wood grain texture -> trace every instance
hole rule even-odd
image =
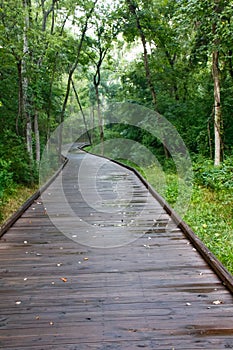
[[[167,349],[207,349],[233,349],[233,300],[230,292],[192,244],[175,221],[170,218],[166,211],[131,171],[110,162],[103,162],[90,154],[85,160],[88,171],[81,181],[79,168],[85,156],[81,153],[70,158],[66,166],[54,182],[45,191],[42,198],[38,197],[8,230],[1,239],[0,246],[0,311],[0,348],[7,350],[97,350]],[[54,223],[69,228],[66,234],[61,233]],[[72,209],[72,217],[61,200],[65,199]],[[59,186],[62,182],[63,196],[59,195]],[[96,175],[94,179],[92,169]]]

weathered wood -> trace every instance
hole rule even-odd
[[[91,171],[86,173],[81,192],[77,182],[77,168],[81,159],[71,159],[55,181],[45,190],[44,197],[48,200],[49,208],[45,209],[40,196],[8,230],[0,240],[0,348],[7,350],[82,350],[93,349],[104,350],[117,349],[132,350],[141,348],[150,349],[206,349],[217,350],[233,348],[233,311],[232,296],[219,278],[206,262],[175,221],[171,218],[155,198],[149,194],[147,202],[148,190],[132,172],[124,176],[125,170],[109,162],[103,170],[104,174],[98,173],[96,181],[98,193],[104,204],[104,210],[119,204],[118,211],[98,210],[101,205],[92,194],[93,188]],[[58,196],[59,182],[61,178],[66,200],[70,203],[74,212],[82,219],[75,223],[75,230],[82,235],[87,223],[94,231],[85,232],[92,236],[97,229],[95,225],[104,229],[103,233],[112,239],[118,234],[124,239],[123,232],[128,239],[133,232],[135,237],[124,244],[109,248],[96,248],[90,244],[84,245],[72,239],[72,234],[62,234],[49,218],[49,209],[52,217],[60,219],[72,230],[73,223]],[[111,190],[119,182],[120,205]],[[87,159],[90,169],[99,166],[95,162],[95,157],[91,156]],[[125,206],[129,190],[131,194],[131,201]],[[109,173],[114,175],[111,183],[108,178]],[[92,197],[97,207],[91,207]],[[78,187],[72,192],[72,184]],[[146,210],[142,211],[146,203]]]

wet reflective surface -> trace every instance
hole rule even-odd
[[[99,158],[88,157],[83,164],[84,155],[80,153],[80,159],[73,155],[62,173],[44,194],[44,204],[40,198],[32,204],[2,238],[0,244],[0,281],[1,285],[0,348],[7,350],[135,350],[140,348],[162,350],[179,349],[200,350],[221,350],[233,348],[233,297],[169,216],[149,194],[138,178],[127,170]]]
[[[43,194],[43,200],[46,206],[47,213],[54,224],[62,232],[70,238],[80,243],[94,247],[115,247],[130,243],[147,232],[161,217],[165,212],[152,196],[148,192],[137,177],[130,171],[106,159],[81,152],[69,155],[69,162],[60,176],[55,180],[50,189],[50,195]]]

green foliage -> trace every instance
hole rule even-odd
[[[11,162],[9,161],[3,160],[1,157],[0,160],[0,206],[3,204],[7,196],[7,195],[11,194],[14,189],[13,174],[11,171]]]
[[[224,189],[219,190],[211,190],[201,186],[195,185],[193,191],[193,196],[186,215],[185,220],[204,243],[217,257],[226,267],[233,274],[233,201],[232,193]]]
[[[2,136],[2,141],[0,144],[0,159],[9,159],[7,171],[11,174],[12,181],[19,184],[19,183],[27,185],[32,185],[38,181],[38,173],[35,165],[31,163],[30,159],[25,147],[24,140],[13,133],[9,131],[5,131]]]
[[[229,190],[233,193],[233,158],[228,157],[219,167],[214,166],[212,161],[204,159],[200,160],[200,157],[197,163],[194,164],[194,168],[196,183],[210,189],[215,190]]]

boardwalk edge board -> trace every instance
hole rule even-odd
[[[56,178],[60,173],[67,163],[69,159],[65,158],[62,164],[52,177],[39,189],[30,197],[24,203],[0,228],[0,239],[9,229],[23,214],[33,203],[34,201],[38,199],[41,194],[45,191]]]
[[[233,294],[233,276],[224,266],[217,258],[204,244],[197,236],[193,231],[179,216],[171,207],[162,196],[158,194],[155,190],[139,172],[134,168],[128,165],[122,163],[118,161],[105,156],[99,155],[94,154],[88,151],[86,151],[84,147],[80,147],[84,152],[92,154],[99,157],[104,158],[125,168],[131,171],[136,175],[149,191],[154,198],[159,202],[164,209],[171,217],[182,231],[190,242],[192,243],[195,248],[219,278],[222,281],[223,285],[227,287],[229,291]]]

